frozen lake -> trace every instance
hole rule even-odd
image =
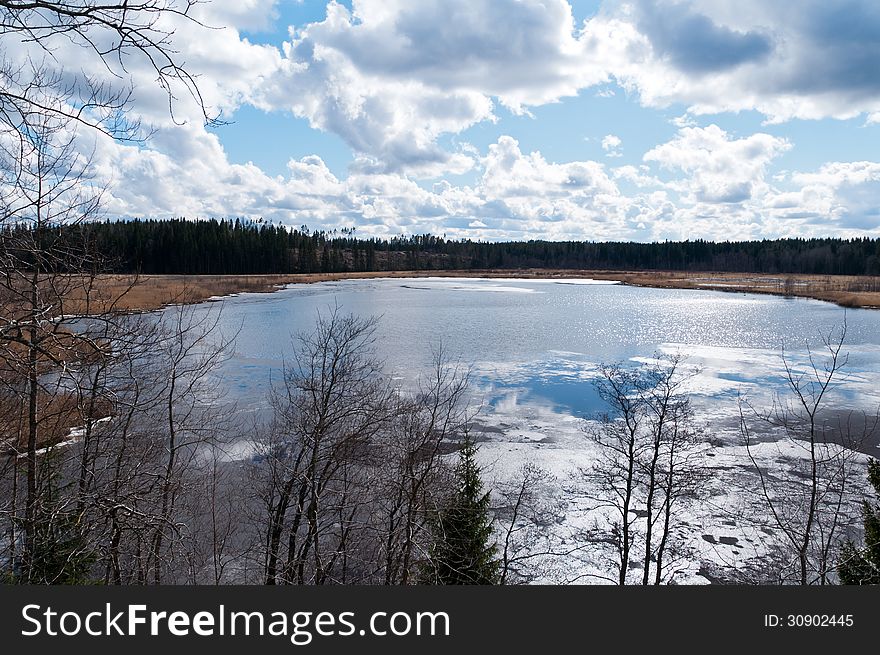
[[[742,517],[762,514],[754,494],[757,481],[738,432],[738,399],[743,396],[764,407],[786,386],[782,352],[794,368],[805,370],[811,350],[821,357],[824,337],[846,324],[847,365],[829,393],[826,406],[836,412],[853,409],[873,413],[880,403],[880,310],[847,310],[821,301],[707,291],[640,288],[581,280],[416,278],[357,280],[293,286],[271,294],[245,294],[198,306],[197,311],[221,313],[220,325],[227,335],[239,331],[234,354],[224,365],[216,381],[242,413],[261,413],[267,406],[266,393],[294,348],[292,334],[312,329],[317,313],[339,306],[340,312],[379,317],[376,346],[390,373],[406,386],[430,365],[432,349],[442,342],[444,349],[472,370],[473,399],[480,410],[475,422],[482,430],[480,455],[488,488],[499,489],[515,477],[522,464],[537,465],[551,476],[542,492],[547,516],[536,529],[536,543],[572,544],[584,535],[599,516],[582,502],[580,471],[590,467],[598,454],[584,431],[602,407],[594,387],[599,363],[635,364],[650,360],[658,353],[680,353],[701,372],[688,386],[698,417],[712,443],[703,452],[704,464],[715,472],[701,490],[701,500],[685,508],[678,540],[686,553],[675,576],[676,582],[701,583],[716,579],[715,571],[747,568],[761,559],[776,537]],[[553,583],[594,580],[608,568],[596,559],[596,549],[584,548],[569,556],[543,558],[533,580]],[[804,449],[771,439],[754,449],[758,461],[770,470],[796,467]],[[876,440],[865,445],[862,452],[876,455]],[[858,492],[852,500],[857,511]]]
[[[284,359],[293,352],[292,335],[312,328],[317,313],[338,305],[342,312],[379,317],[378,346],[380,357],[387,362],[389,373],[411,381],[429,364],[432,348],[440,344],[457,359],[473,368],[475,385],[485,405],[497,412],[513,403],[540,405],[576,417],[590,416],[599,409],[593,385],[596,364],[640,360],[661,352],[680,352],[703,371],[693,391],[713,414],[734,408],[737,394],[762,395],[784,387],[781,353],[783,348],[794,363],[805,361],[808,348],[821,349],[823,336],[847,323],[845,350],[850,355],[842,384],[835,389],[835,406],[872,409],[880,402],[880,310],[845,310],[824,301],[706,291],[641,288],[584,280],[550,280],[457,278],[415,278],[342,281],[292,286],[272,294],[246,294],[203,305],[203,311],[222,311],[221,325],[227,335],[241,329],[234,356],[222,370],[222,385],[243,410],[263,407],[271,376],[278,377]]]

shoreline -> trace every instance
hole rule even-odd
[[[617,281],[628,286],[751,293],[805,298],[829,302],[848,308],[880,309],[880,277],[733,273],[729,272],[684,272],[663,270],[645,271],[622,271],[567,269],[488,269],[484,270],[435,270],[245,275],[142,275],[116,306],[129,311],[152,311],[171,304],[189,304],[217,300],[237,293],[271,293],[291,284],[306,284],[353,279],[415,278],[423,277],[555,279],[591,279]],[[133,275],[108,274],[99,277],[102,290],[112,296],[117,289],[120,293],[135,279]]]

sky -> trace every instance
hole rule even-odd
[[[148,67],[134,59],[125,66],[135,88],[130,111],[154,131],[145,144],[121,143],[97,134],[91,144],[97,176],[109,185],[104,211],[108,217],[242,217],[323,230],[351,228],[361,237],[427,233],[480,240],[574,239],[578,240],[753,239],[798,236],[880,237],[880,4],[873,0],[770,2],[763,0],[351,0],[212,0],[194,7],[198,20],[172,24],[173,40],[210,109],[226,124],[205,127],[193,102],[181,93],[175,102],[173,119]]]

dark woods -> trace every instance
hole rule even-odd
[[[540,268],[709,271],[846,275],[880,275],[880,239],[787,239],[741,242],[694,241],[646,243],[614,242],[486,242],[448,239],[430,235],[403,236],[384,239],[356,237],[354,229],[329,232],[236,220],[177,220],[96,222],[76,226],[75,231],[118,259],[117,272],[139,272],[147,274],[260,274],[445,269],[450,270]]]

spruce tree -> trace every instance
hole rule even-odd
[[[867,585],[880,584],[880,502],[874,505],[867,501],[863,502],[864,546],[859,548],[851,541],[847,542],[842,548],[838,566],[838,573],[842,584],[851,585]],[[872,458],[868,463],[868,477],[879,502],[880,500],[880,462]]]
[[[63,499],[57,451],[50,450],[43,461],[45,480],[41,495],[41,502],[34,516],[34,535],[31,549],[21,566],[14,572],[10,581],[25,584],[81,585],[93,582],[90,573],[97,558],[95,553],[87,546],[78,517],[67,506]]]
[[[480,468],[476,462],[477,447],[473,440],[466,434],[459,456],[459,461],[455,471],[456,491],[446,504],[438,510],[433,520],[433,541],[422,577],[423,583],[447,585],[476,584],[489,585],[499,583],[500,562],[496,557],[496,545],[492,540],[492,521],[489,510],[490,497],[488,492],[484,493]]]

